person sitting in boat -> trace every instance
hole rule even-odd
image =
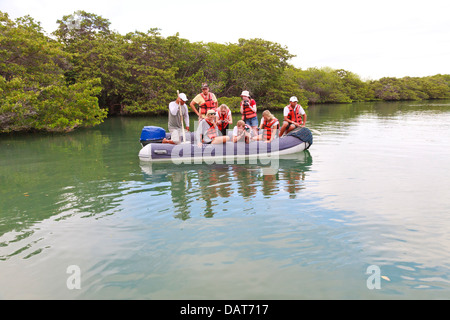
[[[202,83],[202,92],[197,95],[193,99],[190,104],[191,109],[196,113],[200,122],[206,115],[208,110],[212,110],[216,111],[218,104],[217,98],[214,94],[210,92],[209,85],[206,83]],[[198,111],[195,106],[196,104],[200,107]]]
[[[199,148],[204,144],[220,144],[225,143],[229,140],[229,136],[220,136],[220,132],[217,126],[216,121],[216,110],[208,110],[205,119],[201,120],[197,129],[196,134]]]
[[[240,141],[245,141],[245,143],[249,143],[252,137],[252,128],[242,120],[239,120],[233,130],[233,142],[236,143]]]
[[[184,132],[184,136],[186,136],[186,131],[189,131],[189,114],[188,109],[186,103],[188,100],[184,93],[180,93],[176,100],[169,103],[168,129],[172,137],[169,139],[164,138],[162,143],[179,144],[181,142],[179,137],[183,137],[183,130],[187,130]],[[184,120],[185,126],[183,126],[182,120]]]
[[[242,120],[247,124],[252,127],[253,130],[255,135],[257,135],[258,129],[257,109],[256,102],[255,100],[250,98],[250,96],[249,91],[244,90],[241,94],[242,99],[240,107],[240,111],[242,115]]]
[[[227,129],[229,129],[229,125],[232,124],[232,116],[231,111],[227,105],[223,104],[221,104],[218,109],[217,112],[217,123],[218,129],[219,129],[223,136],[227,135]]]
[[[283,124],[280,130],[279,136],[282,137],[284,133],[287,133],[298,127],[304,127],[306,123],[307,116],[304,110],[298,102],[297,97],[293,96],[290,99],[290,104],[285,107],[283,112],[284,118]]]
[[[268,110],[266,110],[262,113],[262,117],[260,126],[260,130],[262,130],[262,134],[258,134],[260,135],[254,137],[253,140],[261,140],[268,143],[272,141],[277,135],[277,129],[279,129],[279,122],[277,118]]]

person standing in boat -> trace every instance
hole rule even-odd
[[[163,143],[179,144],[182,140],[179,138],[183,136],[183,125],[182,121],[184,120],[185,126],[184,125],[185,134],[186,136],[186,131],[189,132],[189,114],[186,102],[188,99],[184,93],[180,93],[177,99],[169,103],[168,129],[171,135],[171,140],[163,139]]]
[[[232,115],[231,111],[227,105],[223,104],[221,104],[217,110],[217,125],[221,133],[225,136],[227,133],[227,128],[228,130],[231,123],[232,125]]]
[[[279,128],[279,122],[277,118],[268,110],[266,110],[262,113],[262,117],[260,125],[260,129],[262,130],[262,134],[258,134],[260,135],[254,137],[253,140],[261,140],[268,143],[272,141],[277,135],[277,131]]]
[[[305,111],[299,103],[297,97],[293,96],[290,99],[290,104],[285,107],[283,112],[284,118],[283,124],[280,130],[279,136],[282,137],[284,133],[288,133],[296,128],[305,126],[307,117]]]
[[[216,110],[208,110],[204,119],[200,121],[198,127],[196,131],[197,144],[200,148],[204,144],[220,144],[225,143],[229,140],[229,136],[221,136],[218,128],[216,122]]]
[[[242,115],[242,120],[247,124],[253,129],[255,135],[257,135],[258,128],[257,109],[256,102],[255,100],[250,98],[250,96],[249,91],[244,90],[241,94],[242,102],[241,100],[240,111]]]
[[[196,113],[200,121],[205,117],[208,110],[216,110],[218,103],[216,96],[210,92],[209,85],[206,83],[202,83],[202,92],[200,93],[191,101],[190,106],[192,110]],[[195,106],[197,104],[199,107],[198,111]]]

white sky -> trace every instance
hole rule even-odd
[[[450,74],[450,0],[380,0],[374,1],[352,0],[284,0],[272,1],[250,0],[246,1],[228,0],[224,1],[172,0],[145,1],[135,0],[0,0],[0,10],[7,13],[14,19],[28,14],[41,23],[46,32],[51,33],[57,28],[56,20],[81,9],[101,16],[111,21],[111,28],[123,34],[135,31],[146,31],[151,28],[160,28],[162,36],[170,36],[179,32],[180,36],[192,42],[236,43],[239,38],[260,38],[286,46],[290,53],[298,56],[290,61],[297,68],[306,69],[310,67],[329,67],[354,72],[364,80],[384,77],[425,76],[439,74]]]

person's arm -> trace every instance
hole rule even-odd
[[[185,109],[186,112],[184,116],[185,126],[186,130],[189,131],[189,114],[188,110],[187,105],[184,105]]]
[[[253,99],[252,98],[249,102],[249,105],[252,111],[256,113],[257,112],[256,101]]]
[[[295,122],[289,119],[288,116],[284,116],[284,121],[288,122],[290,124],[295,124]]]
[[[228,124],[232,125],[231,124],[233,123],[232,119],[232,115],[230,109],[228,112]]]
[[[199,125],[197,129],[196,134],[197,145],[200,147],[202,146],[203,138],[203,125],[204,121],[200,121]]]
[[[172,103],[172,101],[169,105],[169,110],[171,114],[175,116],[177,114],[178,110],[179,107],[177,103]]]
[[[199,116],[200,116],[199,113],[195,107],[195,104],[197,104],[193,101],[195,100],[191,101],[190,106],[193,111]]]
[[[211,93],[212,98],[213,102],[213,105],[216,109],[218,106],[218,101],[214,93]]]
[[[200,112],[196,109],[195,104],[199,104],[199,99],[199,95],[198,95],[191,101],[190,105],[191,109],[196,113],[199,118],[200,116]]]
[[[236,126],[233,130],[233,137],[232,135],[233,139],[233,141],[235,144],[238,140],[238,131]]]
[[[237,142],[243,138],[245,136],[246,132],[244,129],[240,134],[239,131],[236,126],[233,131],[233,142]]]
[[[302,123],[296,123],[297,127],[298,126],[304,127],[306,122],[306,114],[304,110],[299,103],[297,106],[298,109],[299,107],[298,112],[299,112],[301,117],[302,117]]]
[[[259,129],[262,130],[263,128],[264,121],[264,117],[261,117],[261,119]]]

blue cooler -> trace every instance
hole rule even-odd
[[[144,146],[150,143],[161,143],[162,141],[166,136],[166,132],[163,128],[154,126],[145,126],[142,130],[140,139],[140,143]]]

